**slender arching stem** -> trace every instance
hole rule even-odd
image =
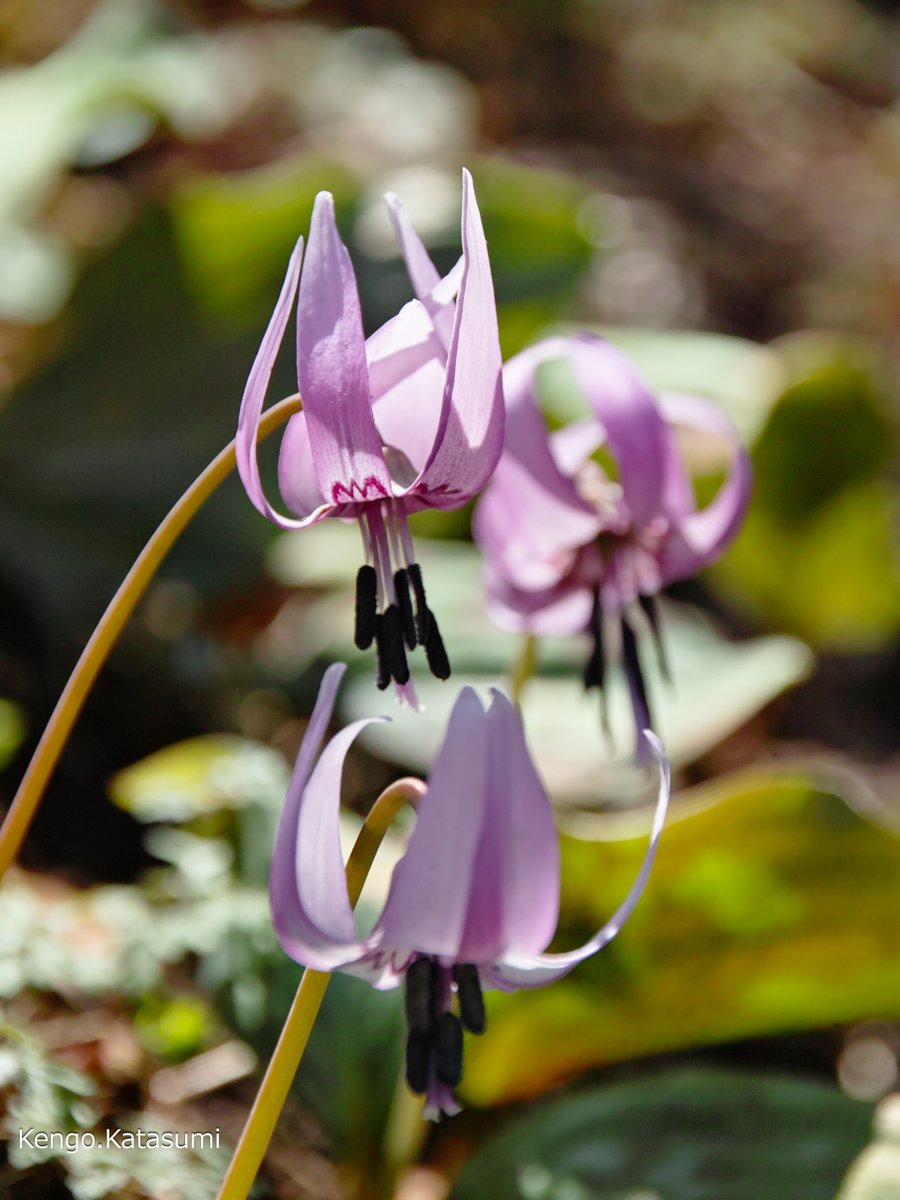
[[[220,1190],[218,1200],[245,1200],[265,1155],[270,1140],[306,1046],[331,974],[307,969],[304,973],[278,1042]],[[347,887],[352,906],[356,904],[380,843],[397,813],[405,803],[415,804],[425,788],[421,782],[412,778],[401,780],[392,785],[379,796],[361,828],[346,866]]]
[[[0,879],[17,855],[46,786],[93,684],[125,624],[165,556],[201,506],[235,468],[235,443],[231,441],[204,470],[175,504],[145,546],[107,608],[80,657],[47,725],[0,830]],[[300,398],[295,395],[280,402],[263,414],[259,424],[258,438],[266,437],[302,408]]]
[[[510,672],[510,685],[511,699],[520,706],[527,685],[534,673],[537,661],[537,638],[529,632],[523,638],[519,655]]]

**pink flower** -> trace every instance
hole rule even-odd
[[[625,355],[600,338],[586,333],[544,340],[511,359],[503,368],[508,420],[503,455],[475,514],[474,533],[486,560],[488,607],[493,619],[504,628],[538,634],[590,634],[594,645],[584,673],[585,687],[603,687],[610,636],[627,676],[638,732],[651,724],[635,635],[636,623],[644,619],[659,638],[655,596],[668,583],[691,576],[717,558],[739,527],[749,499],[751,480],[749,459],[728,419],[712,404],[699,398],[680,395],[652,396]],[[698,511],[690,482],[678,454],[672,428],[678,423],[724,438],[732,448],[731,472],[711,503]],[[538,365],[557,358],[569,361],[587,404],[584,418],[550,434],[535,397]],[[612,474],[597,457],[598,450],[614,461]]]
[[[450,509],[464,504],[484,486],[496,465],[502,446],[504,419],[497,320],[487,249],[470,174],[463,171],[462,259],[444,280],[435,271],[396,197],[387,197],[414,283],[423,293],[365,341],[354,269],[336,228],[332,196],[323,192],[316,198],[304,263],[302,238],[291,257],[285,282],[248,380],[241,405],[236,447],[238,468],[249,497],[258,510],[284,529],[304,529],[327,517],[356,518],[361,528],[364,560],[357,579],[356,643],[361,650],[377,644],[379,688],[394,680],[401,698],[415,704],[406,651],[422,644],[432,673],[446,679],[451,671],[436,620],[429,607],[406,521],[409,514],[424,508]],[[289,516],[271,506],[261,486],[256,454],[257,429],[273,365],[298,291],[297,344],[298,384],[304,410],[292,418],[283,437],[279,466],[279,485]]]
[[[649,878],[669,799],[669,771],[662,747],[652,732],[644,735],[660,771],[659,793],[649,847],[630,892],[610,920],[583,946],[567,953],[545,953],[558,923],[560,878],[559,847],[549,800],[529,755],[519,714],[504,695],[494,690],[487,711],[472,688],[463,688],[451,713],[446,735],[417,807],[416,824],[405,853],[394,871],[385,907],[368,937],[357,933],[347,891],[339,837],[340,788],[344,759],[356,735],[371,721],[361,720],[340,731],[322,748],[344,666],[336,663],[326,673],[295,767],[278,828],[270,878],[270,900],[276,934],[288,956],[316,970],[352,972],[384,990],[405,982],[408,1026],[407,1078],[412,1090],[427,1095],[427,1116],[457,1111],[453,1090],[462,1073],[463,1031],[479,1035],[485,1028],[482,988],[509,990],[543,985],[560,978],[615,937],[635,907]]]

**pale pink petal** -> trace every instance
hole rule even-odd
[[[291,418],[283,435],[279,456],[279,489],[288,508],[300,518],[319,509],[324,503],[319,487],[308,434],[305,413],[301,412]]]
[[[355,737],[372,720],[359,721],[341,731],[320,751],[345,665],[335,663],[326,673],[297,760],[278,827],[270,877],[270,901],[275,931],[283,948],[293,959],[317,970],[332,970],[363,955],[363,947],[357,938],[346,886],[339,832],[340,785],[344,759]]]
[[[284,516],[272,506],[265,495],[260,478],[257,455],[257,435],[264,402],[272,371],[291,311],[300,275],[303,250],[302,238],[293,251],[280,295],[252,367],[245,387],[240,410],[235,447],[236,460],[238,471],[251,502],[266,517],[285,529],[299,529],[313,524],[331,512],[333,506],[323,504],[320,497],[319,505],[300,520]]]
[[[669,766],[661,741],[650,731],[645,729],[644,734],[658,765],[660,774],[658,797],[652,824],[649,845],[636,878],[625,899],[611,918],[590,940],[577,950],[556,954],[510,954],[482,973],[488,985],[505,990],[544,985],[564,976],[582,961],[600,950],[618,934],[633,912],[646,886],[655,858],[666,815],[670,790],[670,777]]]
[[[486,717],[480,701],[472,688],[464,688],[453,707],[444,742],[429,776],[427,791],[418,806],[416,823],[406,853],[395,868],[385,908],[369,943],[400,955],[417,952],[456,960],[466,922],[471,878],[482,827],[485,796],[486,747]]]
[[[558,585],[538,590],[518,589],[501,575],[488,566],[485,572],[486,606],[490,617],[499,627],[513,632],[530,633],[539,636],[567,636],[585,632],[589,627],[593,605],[594,589],[586,584],[564,579]]]
[[[472,878],[466,927],[458,955],[463,961],[477,963],[492,962],[508,954],[532,954],[544,950],[556,930],[559,908],[560,880],[559,842],[548,797],[529,755],[520,716],[505,696],[495,690],[487,716],[487,790],[481,835]]]
[[[425,307],[434,324],[435,330],[446,352],[449,348],[452,335],[454,313],[451,296],[449,301],[443,299],[437,291],[441,282],[441,278],[426,249],[415,230],[401,201],[395,193],[386,193],[385,198],[415,294]]]
[[[732,454],[729,474],[713,500],[704,509],[683,515],[666,546],[663,561],[664,578],[667,582],[691,576],[718,557],[727,543],[735,536],[745,515],[752,489],[752,469],[749,456],[734,427],[722,411],[710,402],[695,396],[668,393],[660,397],[660,405],[666,420],[721,437],[730,445]]]
[[[451,508],[460,505],[482,489],[495,467],[503,445],[504,411],[501,380],[501,360],[496,311],[487,247],[470,174],[464,169],[462,227],[464,270],[457,303],[447,366],[441,415],[434,444],[425,466],[410,491],[424,497],[432,507]]]
[[[335,226],[333,197],[321,192],[315,202],[305,263],[300,282],[298,304],[298,378],[319,490],[333,505],[389,497],[392,490],[372,412],[359,296],[351,260]]]

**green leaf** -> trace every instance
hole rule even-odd
[[[115,775],[109,784],[110,796],[117,805],[144,821],[182,821],[211,812],[243,807],[253,801],[279,802],[288,778],[283,757],[263,745],[232,735],[207,735],[169,746]]]
[[[490,997],[487,1035],[469,1046],[464,1091],[469,1100],[488,1105],[543,1091],[555,1082],[596,1065],[652,1053],[880,1017],[900,1017],[900,971],[894,950],[900,913],[900,838],[861,817],[820,781],[821,771],[800,766],[793,773],[753,770],[699,788],[678,800],[665,830],[649,885],[629,924],[611,945],[557,984],[535,991]],[[606,836],[628,839],[593,843],[563,838],[563,916],[555,945],[562,949],[584,942],[615,910],[631,884],[646,849],[646,832],[630,838],[621,818],[606,818]]]
[[[769,1075],[746,1076],[733,1072],[677,1070],[603,1087],[548,1103],[482,1147],[467,1163],[450,1195],[457,1200],[610,1200],[736,1200],[831,1200],[847,1163],[865,1140],[871,1108],[847,1098],[836,1088]]]

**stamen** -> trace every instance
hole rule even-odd
[[[486,1027],[486,1019],[484,1003],[477,966],[471,964],[457,964],[452,969],[452,978],[456,984],[461,1022],[464,1028],[474,1034],[483,1034]]]
[[[652,720],[634,632],[625,618],[621,621],[623,666],[624,672],[629,685],[637,725],[639,729],[652,728]]]
[[[427,606],[426,596],[420,567],[418,563],[412,562],[408,566],[408,577],[411,584],[415,601],[415,628],[418,642],[426,646],[430,613]]]
[[[424,645],[427,662],[432,674],[441,681],[450,678],[451,668],[444,644],[440,634],[437,622],[432,612],[426,609],[427,619],[427,629]]]
[[[367,564],[359,568],[356,580],[356,597],[354,643],[359,650],[367,650],[374,641],[377,611],[377,575],[373,566]]]
[[[672,681],[668,663],[668,657],[662,635],[658,604],[655,596],[641,594],[637,597],[641,607],[648,619],[655,642],[660,672],[663,678],[670,685]]]
[[[400,611],[396,604],[391,604],[384,613],[382,619],[382,644],[386,668],[392,678],[400,685],[409,681],[410,673],[404,646],[402,621]]]
[[[602,692],[605,678],[606,658],[603,640],[602,617],[602,609],[600,601],[599,590],[595,590],[590,626],[590,630],[593,638],[593,647],[589,658],[584,668],[582,677],[585,690],[597,687]]]
[[[433,1042],[430,1035],[410,1031],[407,1038],[406,1049],[406,1081],[411,1091],[418,1094],[425,1094],[428,1089],[430,1079]]]
[[[408,574],[406,568],[399,568],[394,575],[394,580],[397,602],[400,612],[404,637],[407,646],[411,651],[417,645],[416,629],[410,592]]]
[[[391,682],[391,676],[385,651],[383,626],[385,621],[381,614],[377,614],[375,620],[375,632],[374,636],[376,649],[376,684],[379,690],[385,690]]]
[[[411,963],[406,972],[405,1007],[407,1024],[409,1031],[429,1035],[433,1030],[440,1007],[440,969],[433,959],[423,956],[417,958]]]
[[[434,1037],[434,1059],[435,1071],[438,1081],[453,1088],[461,1081],[463,1070],[463,1030],[459,1018],[453,1013],[443,1012],[438,1021]]]

